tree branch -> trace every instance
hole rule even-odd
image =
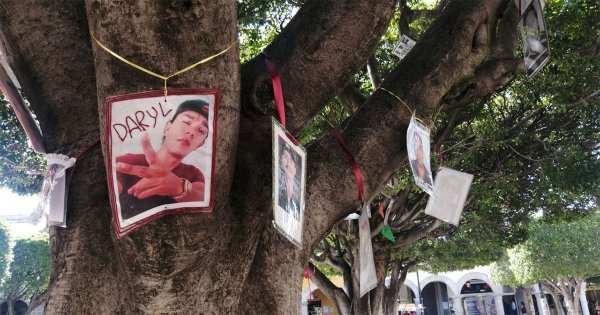
[[[344,290],[334,285],[329,278],[325,275],[317,268],[313,264],[309,262],[309,270],[314,270],[314,273],[310,273],[310,279],[316,283],[319,289],[331,299],[333,300],[341,314],[347,314],[350,309],[350,300]]]
[[[378,66],[378,62],[374,54],[373,54],[368,58],[367,63],[367,70],[372,85],[374,90],[376,89],[380,86],[381,82],[381,76],[379,72]]]
[[[443,222],[442,220],[436,219],[428,225],[408,232],[404,238],[400,237],[401,236],[396,237],[396,243],[391,243],[387,242],[382,245],[378,246],[380,244],[376,243],[374,245],[374,250],[379,251],[384,250],[382,251],[396,250],[404,248],[417,242],[428,236],[432,232],[436,230]]]
[[[286,105],[287,129],[295,134],[334,96],[338,94],[343,86],[347,85],[352,75],[361,68],[376,46],[381,35],[385,32],[392,15],[395,1],[391,0],[379,1],[375,0],[345,1],[341,3],[334,1],[313,0],[305,3],[284,29],[265,50],[277,65],[281,78]],[[263,56],[259,55],[242,66],[242,89],[243,111],[248,114],[244,119],[269,121],[263,114],[273,115],[275,111],[270,79],[267,74]]]
[[[398,169],[405,158],[406,129],[412,113],[387,90],[401,98],[406,105],[422,119],[429,122],[439,108],[440,101],[450,87],[473,75],[478,67],[488,56],[493,35],[495,22],[505,1],[498,0],[488,1],[469,0],[451,2],[441,16],[437,19],[415,47],[384,80],[382,85],[386,90],[378,89],[350,119],[343,135],[351,153],[359,164],[364,178],[366,191],[368,196],[378,191],[378,187]],[[355,180],[339,147],[333,138],[326,135],[309,147],[307,205],[310,220],[307,224],[315,233],[307,232],[307,242],[312,245],[332,225],[358,206]],[[447,27],[455,24],[454,28]]]
[[[519,70],[523,69],[524,65],[522,58],[516,58],[516,45],[518,38],[518,30],[517,26],[519,19],[514,3],[510,2],[506,9],[498,27],[498,32],[492,44],[492,54],[477,69],[474,77],[466,82],[462,82],[450,92],[446,97],[446,105],[445,103],[441,111],[448,111],[462,106],[480,98],[484,97],[505,86],[514,78]]]
[[[353,84],[348,84],[340,93],[338,96],[340,100],[352,113],[357,111],[359,107],[363,104],[366,98],[357,87]]]

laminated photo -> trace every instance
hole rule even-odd
[[[120,237],[165,215],[176,213],[211,212],[213,204],[214,165],[216,149],[216,120],[219,93],[218,89],[170,89],[166,102],[163,91],[154,91],[111,97],[106,100],[106,136],[108,184],[116,233]]]
[[[360,298],[376,287],[378,283],[376,273],[374,262],[372,245],[371,234],[369,223],[368,213],[370,207],[369,203],[365,203],[360,215],[358,223],[359,225],[359,259],[360,275],[359,284]]]
[[[394,49],[393,53],[398,57],[402,59],[407,55],[414,46],[416,43],[414,40],[409,37],[405,35],[402,35],[397,45]]]
[[[274,225],[282,234],[296,245],[301,247],[302,239],[302,228],[304,217],[305,181],[306,181],[306,153],[305,149],[293,141],[291,135],[273,118],[273,201]]]
[[[531,77],[536,74],[549,59],[549,50],[548,39],[543,14],[543,3],[538,0],[533,0],[525,9],[520,24],[520,29],[523,41],[524,57],[527,77]]]
[[[430,195],[433,195],[434,190],[431,170],[430,165],[430,132],[428,128],[417,121],[413,115],[407,131],[407,152],[412,173],[416,184],[424,191]]]

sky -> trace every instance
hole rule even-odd
[[[4,188],[0,188],[0,220],[4,221],[9,228],[13,239],[30,237],[37,234],[45,228],[45,222],[40,222],[36,225],[33,225],[27,222],[29,217],[36,207],[39,199],[38,195],[28,196],[20,196],[11,192],[10,190]]]

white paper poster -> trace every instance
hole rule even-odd
[[[414,40],[409,37],[405,35],[402,35],[399,42],[395,48],[394,49],[393,53],[401,59],[403,59],[409,52],[414,46],[416,43]]]
[[[412,172],[414,177],[415,183],[430,195],[433,195],[434,190],[431,170],[430,165],[430,132],[428,128],[417,121],[413,115],[407,131],[407,152]]]
[[[377,286],[377,279],[373,255],[371,239],[371,235],[368,216],[366,209],[363,208],[360,215],[359,222],[359,251],[360,273],[360,295],[361,297]],[[368,203],[365,207],[369,207]]]
[[[463,211],[465,201],[468,195],[471,183],[473,179],[473,175],[446,168],[443,168],[437,173],[434,187],[436,194],[430,197],[428,201],[425,213],[439,219],[457,226]]]

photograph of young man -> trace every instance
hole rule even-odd
[[[423,142],[418,132],[413,133],[413,144],[414,148],[415,158],[410,160],[410,166],[411,164],[413,174],[421,181],[425,183],[430,186],[432,186],[431,172],[427,168],[424,162]]]
[[[202,201],[206,198],[205,193],[205,179],[201,171],[195,166],[182,163],[183,159],[191,153],[204,145],[209,132],[208,115],[209,110],[207,102],[200,100],[189,100],[181,103],[178,107],[173,116],[165,126],[161,145],[156,151],[152,146],[149,135],[145,133],[141,138],[141,144],[144,154],[126,154],[116,158],[117,185],[121,210],[122,219],[128,219],[146,211],[162,205],[181,202]]]
[[[296,220],[300,220],[300,191],[299,187],[300,183],[300,158],[297,153],[292,151],[291,147],[282,139],[280,139],[280,157],[279,161],[280,165],[279,188],[279,198],[278,203],[281,208]]]

